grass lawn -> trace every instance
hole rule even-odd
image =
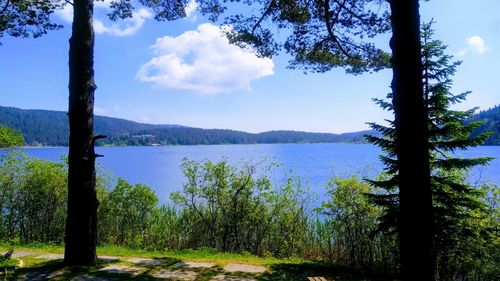
[[[172,270],[171,266],[179,261],[209,262],[216,265],[209,268],[188,269],[196,274],[195,281],[209,281],[218,275],[225,274],[239,279],[226,279],[233,280],[284,281],[307,280],[307,277],[320,276],[332,281],[391,280],[390,278],[365,274],[359,271],[319,261],[308,261],[297,258],[280,259],[271,257],[260,257],[249,254],[218,253],[211,249],[192,249],[176,251],[145,251],[113,246],[97,247],[98,256],[108,256],[119,257],[119,261],[100,261],[96,267],[80,267],[64,268],[61,260],[51,260],[37,258],[38,256],[48,254],[62,254],[64,250],[63,246],[43,245],[14,246],[15,253],[29,253],[29,255],[10,259],[0,264],[3,273],[0,273],[0,278],[7,276],[7,280],[18,280],[19,276],[34,273],[48,274],[47,280],[71,280],[78,276],[90,276],[102,278],[94,280],[177,280],[175,279],[155,279],[154,274],[164,270]],[[157,258],[162,260],[162,265],[144,266],[144,271],[137,275],[132,275],[103,272],[102,269],[110,265],[134,268],[138,265],[127,262],[127,258]],[[263,266],[268,270],[264,273],[251,273],[235,272],[227,273],[222,269],[229,263]],[[0,245],[0,250],[4,252],[11,248],[7,245]],[[49,276],[54,272],[58,272],[57,276]]]

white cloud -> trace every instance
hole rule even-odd
[[[190,2],[186,5],[185,10],[186,18],[194,20],[196,20],[196,14],[195,14],[198,7],[199,6],[196,0],[190,0]]]
[[[195,31],[188,31],[176,37],[164,36],[157,39],[155,44],[151,47],[155,56],[141,67],[136,76],[139,80],[153,83],[154,87],[187,90],[204,94],[211,94],[250,89],[251,81],[274,74],[273,70],[274,64],[271,59],[258,57],[251,49],[243,49],[230,43],[220,28],[209,23],[201,24]]]
[[[57,10],[56,9],[55,14],[61,18],[64,21],[68,23],[71,23],[73,20],[73,6],[69,4],[66,4],[63,9]]]
[[[151,18],[153,15],[146,9],[142,8],[132,13],[132,18],[126,19],[115,23],[109,21],[103,22],[105,21],[95,18],[94,19],[94,31],[98,34],[107,34],[120,37],[125,36],[129,36],[135,34],[144,24],[146,19]],[[71,23],[73,19],[73,9],[72,5],[66,4],[64,8],[55,12],[62,20],[68,23]],[[109,7],[111,0],[105,0],[103,1],[95,1],[94,5],[96,9],[109,9]]]
[[[482,54],[486,53],[489,49],[489,47],[485,44],[484,39],[479,36],[475,35],[473,36],[467,37],[466,40],[467,47],[461,50],[459,53],[460,56],[464,56],[471,51],[478,54]]]
[[[95,0],[94,3],[94,7],[97,8],[104,8],[108,9],[109,8],[111,3],[114,0]]]
[[[477,53],[481,54],[485,53],[488,49],[488,48],[485,44],[484,40],[481,37],[477,36],[472,36],[467,38],[467,43],[471,49]]]
[[[151,12],[143,8],[142,8],[137,11],[134,11],[131,18],[123,20],[118,23],[107,24],[102,21],[98,19],[94,19],[94,29],[97,34],[103,34],[105,33],[111,35],[120,37],[132,35],[136,33],[144,24],[146,19],[151,18],[152,16]]]

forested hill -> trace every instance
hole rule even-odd
[[[485,145],[500,145],[500,104],[494,107],[484,111],[480,111],[474,118],[470,119],[470,121],[481,121],[484,123],[474,131],[474,135],[486,132],[493,132],[492,136],[486,141]]]
[[[322,143],[345,142],[363,142],[363,135],[369,131],[342,134],[314,133],[291,131],[272,131],[255,134],[239,131],[219,129],[204,129],[188,127],[177,125],[155,125],[139,123],[122,119],[99,116],[95,116],[95,133],[108,136],[106,140],[99,141],[98,145],[177,145],[212,144],[242,144],[265,143]],[[69,131],[67,116],[65,112],[44,110],[27,110],[9,107],[0,107],[0,124],[19,130],[24,136],[27,145],[36,146],[40,145],[49,146],[67,146]]]
[[[35,145],[64,146],[68,145],[69,128],[68,119],[66,112],[45,110],[27,110],[10,107],[0,107],[0,124],[19,130],[24,136],[27,145]],[[180,127],[177,125],[155,125],[139,123],[122,119],[98,116],[96,116],[94,125],[96,134],[102,134],[113,138],[118,136],[131,134],[138,131],[145,130]]]

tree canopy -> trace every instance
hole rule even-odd
[[[24,143],[24,138],[22,134],[15,130],[8,127],[7,127],[0,125],[0,148],[10,148],[18,146],[22,146]]]
[[[261,56],[271,56],[283,48],[294,57],[290,64],[290,68],[298,68],[310,71],[325,72],[335,67],[345,68],[348,73],[357,74],[367,71],[375,71],[389,66],[390,55],[373,44],[373,38],[390,30],[389,13],[385,1],[375,0],[341,1],[337,0],[317,1],[312,2],[299,0],[256,0],[242,2],[261,8],[258,15],[239,14],[228,17],[225,21],[234,26],[234,30],[229,30],[228,34],[232,42],[241,45],[252,44]],[[283,42],[279,42],[274,35],[277,29],[285,29],[285,34],[289,34]]]
[[[60,0],[42,1],[38,0],[34,1],[22,1],[0,0],[0,38],[7,34],[14,37],[20,37],[25,38],[32,37],[36,38],[45,34],[49,31],[61,28],[62,26],[51,21],[50,15],[56,10],[63,7],[67,2]]]

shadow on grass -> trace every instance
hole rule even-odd
[[[98,266],[88,267],[65,267],[62,260],[41,261],[41,262],[26,268],[17,269],[4,280],[72,280],[83,281],[92,280],[96,281],[113,280],[140,280],[144,281],[163,280],[184,280],[180,278],[176,279],[155,278],[154,275],[161,276],[161,272],[167,273],[186,272],[194,273],[195,277],[191,277],[196,281],[210,281],[216,276],[221,274],[232,279],[227,280],[239,280],[231,278],[232,277],[252,279],[260,281],[307,281],[309,277],[323,277],[329,281],[370,281],[395,280],[389,276],[376,275],[366,273],[346,267],[338,266],[323,262],[283,263],[274,264],[269,266],[270,271],[261,274],[255,273],[231,272],[224,272],[220,266],[216,266],[209,268],[172,268],[171,266],[180,261],[180,259],[167,257],[156,257],[163,262],[156,266],[151,266],[139,264],[132,264],[118,260],[99,260]],[[107,267],[111,267],[107,270],[102,270]]]
[[[31,266],[27,268],[20,268],[18,267],[7,276],[4,280],[48,280],[53,272],[60,270],[64,267],[62,261],[63,260],[50,260]]]
[[[270,266],[271,270],[258,277],[257,280],[262,281],[301,281],[308,280],[308,277],[323,277],[327,280],[344,281],[387,281],[394,280],[392,277],[365,273],[361,271],[346,267],[340,266],[318,261],[314,262],[307,262],[295,264],[283,263],[274,264]]]
[[[119,261],[118,262],[125,268],[121,269],[119,267],[115,269],[103,270],[106,267],[112,264],[103,264],[91,271],[79,276],[78,281],[93,280],[141,280],[145,281],[154,280],[163,280],[161,279],[153,278],[152,274],[166,267],[168,267],[180,261],[179,259],[167,257],[155,257],[152,259],[161,261],[161,264],[134,263]],[[127,272],[127,268],[132,270],[136,269],[136,272]]]
[[[93,280],[97,281],[102,280],[132,280],[132,275],[124,273],[123,274],[103,272],[105,271],[98,271],[103,268],[119,262],[120,261],[99,261],[97,265],[88,267],[82,266],[64,266],[63,260],[57,260],[53,261],[48,261],[26,268],[22,268],[18,270],[16,276],[13,276],[7,280],[31,280],[35,281],[48,280],[76,280],[80,281],[89,280]]]
[[[151,259],[155,259],[163,261],[162,262],[160,265],[160,267],[169,267],[179,262],[182,262],[182,260],[178,258],[168,257],[169,256],[164,256],[162,257],[154,257]]]
[[[122,273],[102,271],[96,271],[92,273],[91,277],[95,279],[79,279],[79,281],[90,280],[129,280],[146,281],[169,280],[189,280],[191,279],[174,278],[170,279],[166,278],[158,278],[154,277],[154,274],[164,270],[171,272],[191,272],[196,274],[196,277],[193,277],[195,281],[210,281],[213,277],[222,272],[222,268],[215,266],[216,267],[208,268],[185,269],[181,268],[168,268],[168,269],[156,267],[157,268],[146,268],[138,274],[135,275],[127,273]],[[183,276],[182,274],[178,276]]]
[[[219,266],[213,266],[215,267],[207,268],[203,268],[203,269],[199,271],[199,275],[197,276],[196,281],[208,281],[210,280],[218,274],[223,272],[222,268]]]
[[[162,257],[157,257],[156,259],[163,261],[160,265],[134,264],[120,260],[100,259],[96,266],[86,267],[77,266],[65,267],[62,260],[55,260],[43,261],[25,268],[18,269],[8,276],[5,280],[75,280],[80,281],[93,280],[97,281],[112,280],[139,280],[143,281],[162,280],[167,280],[160,278],[156,278],[152,275],[162,270],[166,270],[176,272],[181,272],[188,271],[196,273],[196,281],[209,281],[216,275],[222,272],[222,268],[218,266],[207,268],[169,268],[174,264],[182,261],[176,258]],[[107,267],[111,267],[107,270],[102,270]]]

